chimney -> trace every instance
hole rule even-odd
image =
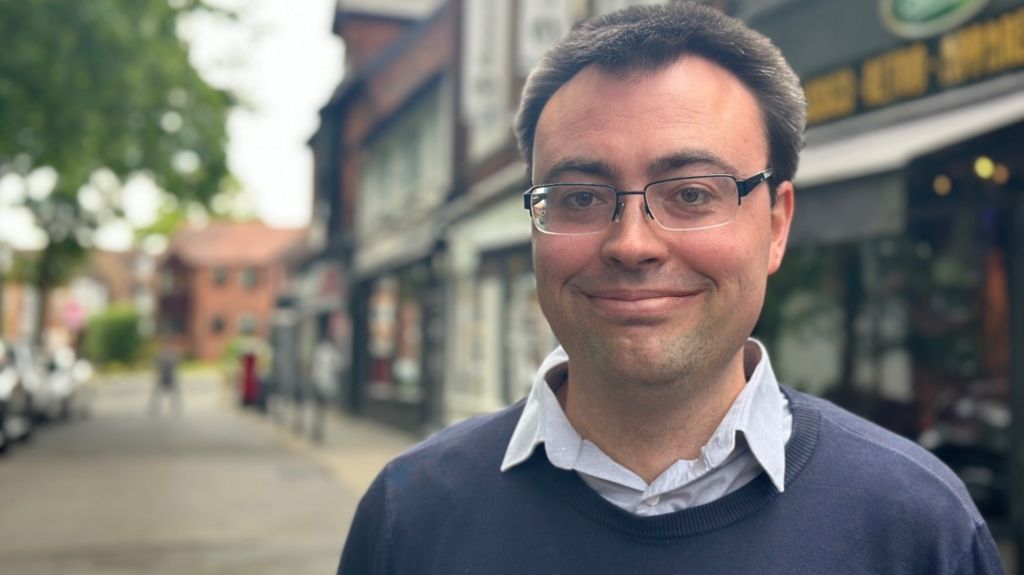
[[[432,14],[440,5],[443,0],[338,0],[333,25],[333,33],[344,40],[346,59],[346,73],[360,71],[392,45],[417,23]]]

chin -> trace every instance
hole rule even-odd
[[[608,341],[595,339],[586,342],[582,351],[595,372],[608,382],[615,382],[619,388],[626,386],[634,389],[667,390],[704,377],[699,375],[705,371],[700,358],[708,358],[706,351],[681,342],[667,343],[664,339],[657,341],[649,337],[644,342],[629,341],[608,345]]]

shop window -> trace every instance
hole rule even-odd
[[[535,276],[531,270],[525,269],[514,273],[509,279],[508,324],[505,331],[507,351],[506,359],[508,374],[505,400],[510,403],[518,400],[527,394],[532,386],[533,376],[537,368],[558,343],[540,307],[537,293]]]
[[[368,349],[371,361],[370,370],[370,394],[376,397],[409,402],[420,402],[424,396],[422,367],[424,362],[423,350],[424,338],[424,295],[428,276],[425,266],[415,266],[396,275],[384,277],[377,281],[369,301],[369,319],[370,339]]]
[[[833,245],[807,245],[791,248],[781,269],[770,279],[765,308],[755,333],[770,348],[773,364],[781,382],[829,399],[925,446],[960,474],[976,503],[990,521],[1004,519],[1008,507],[1009,400],[1009,299],[1005,230],[1009,221],[991,205],[973,201],[944,207],[913,204],[904,234]]]

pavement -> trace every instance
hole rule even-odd
[[[234,390],[217,371],[182,372],[182,409],[174,410],[172,401],[155,411],[151,402],[152,374],[138,373],[98,377],[90,415],[42,426],[27,445],[17,445],[0,460],[0,573],[36,574],[71,573],[78,575],[178,574],[201,575],[308,575],[333,572],[357,502],[385,463],[418,441],[416,437],[334,411],[329,414],[324,444],[315,444],[293,430],[297,412],[287,405],[277,419],[238,406]]]
[[[315,442],[310,439],[309,425],[312,419],[312,411],[309,405],[298,407],[291,402],[282,402],[271,409],[272,413],[265,413],[251,409],[238,408],[246,418],[270,431],[285,446],[315,460],[325,467],[350,493],[361,495],[367,490],[377,475],[390,460],[415,445],[421,439],[416,436],[364,418],[349,415],[336,408],[330,409],[327,415],[323,441]],[[225,383],[225,400],[234,401],[230,387]],[[299,430],[294,429],[296,420],[304,422]]]

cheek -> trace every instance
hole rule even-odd
[[[586,265],[590,248],[586,242],[582,242],[577,238],[538,235],[534,237],[533,246],[533,262],[539,290],[545,290],[558,289],[558,286],[566,281],[574,274]]]
[[[713,281],[719,289],[725,291],[740,290],[746,291],[766,276],[769,255],[768,242],[758,234],[745,233],[742,229],[725,227],[714,230],[701,238],[693,238],[675,251],[687,265]]]

